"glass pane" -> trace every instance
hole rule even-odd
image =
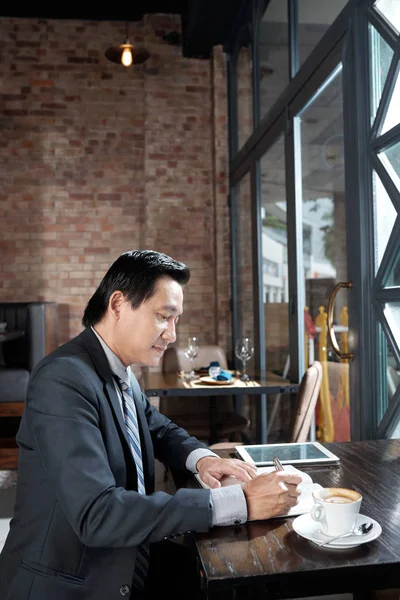
[[[285,175],[285,157],[284,138],[282,135],[269,149],[260,160],[261,185],[262,248],[262,281],[265,328],[266,363],[267,371],[286,376],[290,365],[289,360],[289,314],[288,291],[287,217],[287,209]],[[290,433],[291,416],[290,411],[290,402],[283,402],[279,396],[269,395],[268,400],[268,441],[286,442]]]
[[[400,142],[398,142],[392,146],[378,155],[382,163],[393,181],[400,191]]]
[[[393,287],[400,287],[400,255],[398,256],[397,256],[389,272],[388,276],[386,280],[385,285],[386,288]]]
[[[251,51],[250,47],[242,47],[238,53],[237,62],[237,92],[238,114],[238,148],[239,150],[253,132],[253,97]]]
[[[381,130],[381,134],[383,134],[389,130],[397,125],[400,121],[400,116],[398,107],[400,102],[400,74],[399,72],[397,79],[390,101],[386,116],[384,120],[383,126]]]
[[[374,205],[375,221],[374,225],[375,233],[375,272],[378,270],[397,216],[397,213],[384,186],[379,176],[374,171],[373,176],[373,185]]]
[[[287,235],[287,205],[286,200],[284,140],[283,135],[268,151],[260,160],[261,172],[262,206],[262,251],[263,291],[266,349],[266,360],[267,370],[280,373],[284,372],[289,350],[288,276]]]
[[[237,295],[238,307],[239,335],[248,336],[254,339],[253,296],[252,255],[251,198],[251,183],[250,174],[247,174],[240,182],[237,188],[237,228],[235,237],[237,246],[238,268]],[[249,372],[251,372],[253,358],[249,363]]]
[[[376,426],[379,426],[387,410],[396,399],[394,396],[399,387],[400,381],[400,368],[392,349],[386,338],[382,335],[383,345],[383,355],[384,359],[383,363],[385,371],[382,375],[383,391],[377,405],[377,421]],[[379,323],[379,331],[382,332],[382,328]]]
[[[371,124],[375,118],[390,65],[394,52],[374,27],[369,23],[369,30],[370,42],[369,46],[370,50],[370,67],[371,89]]]
[[[391,303],[386,303],[384,306],[384,314],[390,328],[392,332],[397,346],[400,347],[400,302],[393,302]]]
[[[317,416],[317,438],[324,442],[350,440],[349,374],[347,361],[338,362],[332,351],[327,332],[327,306],[330,294],[338,281],[347,281],[345,188],[343,137],[342,73],[340,66],[332,75],[318,94],[301,114],[302,219],[303,227],[303,240],[305,339],[306,366],[316,359],[320,360],[323,366],[324,379],[319,401]],[[348,348],[348,332],[347,293],[341,292],[336,299],[333,326],[339,345],[344,353]]]
[[[375,3],[375,7],[387,20],[399,33],[400,31],[400,5],[398,0],[377,0]]]
[[[253,302],[254,294],[253,278],[252,241],[251,198],[251,181],[250,174],[247,174],[236,187],[236,215],[235,246],[237,254],[237,275],[236,290],[238,305],[238,335],[252,338],[254,344],[255,339]],[[240,412],[249,420],[250,425],[246,432],[250,439],[255,439],[257,434],[256,425],[258,417],[257,405],[247,395],[240,400]],[[254,355],[246,365],[248,374],[254,377]],[[242,362],[234,355],[234,364],[238,370],[242,370]],[[255,348],[255,353],[260,349]]]
[[[282,0],[271,0],[260,24],[260,38],[259,45],[260,67],[260,104],[261,118],[265,115],[285,88],[289,80],[289,58],[288,25],[287,2],[282,2]]]
[[[321,2],[321,0],[299,0],[298,7],[298,29],[299,51],[299,66],[303,63],[308,56],[327,30],[347,3],[347,0],[337,0],[334,2]]]

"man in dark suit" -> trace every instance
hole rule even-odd
[[[5,600],[111,600],[121,598],[151,598],[172,591],[174,598],[184,597],[185,591],[195,598],[197,591],[194,567],[177,564],[173,580],[181,582],[180,589],[160,576],[167,577],[171,570],[171,547],[175,551],[182,546],[167,540],[191,531],[207,531],[209,527],[266,518],[282,513],[297,502],[299,477],[284,472],[256,477],[252,467],[237,460],[219,458],[201,443],[158,412],[143,394],[130,368],[132,364],[156,367],[168,344],[176,341],[175,328],[182,311],[183,289],[189,279],[189,269],[183,264],[154,251],[133,251],[121,255],[110,268],[86,308],[83,320],[85,331],[41,360],[31,376],[25,410],[18,433],[19,457],[18,484],[14,518],[0,560],[0,599]],[[174,495],[154,491],[154,457],[172,467],[197,472],[212,489],[181,489]],[[221,488],[219,482],[223,475],[232,475],[245,484]]]

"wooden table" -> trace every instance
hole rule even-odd
[[[186,387],[182,378],[176,373],[168,373],[151,372],[143,374],[140,379],[141,387],[148,397],[163,396],[207,397],[209,401],[210,431],[210,444],[218,441],[216,431],[216,413],[218,396],[227,395],[237,396],[246,395],[257,396],[260,404],[259,431],[258,437],[260,443],[267,443],[267,408],[266,395],[271,394],[293,394],[298,391],[299,385],[272,373],[267,373],[266,379],[256,379],[251,381],[260,385],[255,386],[251,383],[246,387],[236,385],[200,387],[195,386]]]
[[[298,536],[292,529],[293,518],[281,518],[249,523],[241,526],[217,527],[206,534],[194,534],[194,541],[199,559],[199,572],[206,598],[265,599],[299,597],[350,592],[363,598],[370,596],[371,590],[400,588],[400,440],[377,440],[362,442],[348,442],[325,444],[329,449],[341,458],[340,467],[305,468],[314,481],[324,486],[339,486],[350,487],[361,492],[363,496],[361,513],[378,521],[382,527],[382,534],[378,539],[355,548],[346,550],[319,548],[311,542]],[[191,487],[198,485],[193,477],[185,483]],[[183,481],[178,478],[177,485],[182,485]]]

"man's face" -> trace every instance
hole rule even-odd
[[[116,321],[113,338],[113,350],[119,357],[125,366],[133,364],[145,366],[157,366],[168,344],[176,341],[176,325],[183,310],[183,293],[181,285],[168,276],[163,276],[157,280],[154,294],[136,309],[132,309],[129,301],[122,297],[118,309],[118,317]]]

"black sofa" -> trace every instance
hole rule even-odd
[[[0,303],[0,322],[7,322],[7,333],[19,331],[24,332],[21,337],[2,343],[2,349],[3,363],[0,367],[0,403],[9,402],[24,402],[29,375],[35,365],[49,352],[57,346],[56,303],[36,302]]]
[[[23,412],[29,378],[31,372],[35,365],[46,355],[58,346],[58,327],[57,304],[52,302],[0,302],[0,322],[7,322],[6,333],[23,332],[19,337],[1,343],[0,386],[0,468],[15,468],[17,463],[17,448],[15,442],[15,434],[18,428],[19,420]]]

